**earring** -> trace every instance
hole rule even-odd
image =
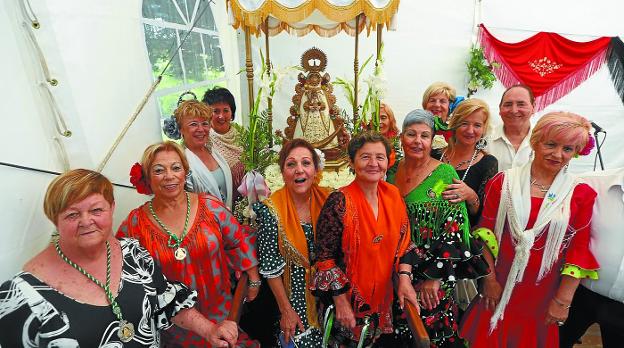
[[[569,166],[570,165],[566,164],[563,169],[565,174],[566,173],[568,172],[568,168]]]
[[[487,145],[487,141],[486,139],[482,137],[477,141],[475,146],[476,150],[481,150],[485,149]]]

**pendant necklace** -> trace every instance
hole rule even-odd
[[[185,222],[183,230],[181,237],[179,237],[170,231],[158,217],[155,212],[153,208],[153,200],[149,200],[149,209],[151,214],[155,221],[159,224],[163,231],[167,233],[169,237],[167,244],[168,247],[174,249],[174,256],[176,260],[181,261],[185,259],[187,255],[187,250],[181,246],[188,232],[188,227],[191,207],[190,196],[188,192],[185,192],[187,201],[187,209]]]
[[[81,267],[72,261],[62,252],[58,239],[55,242],[55,248],[57,253],[61,258],[65,262],[77,270],[93,282],[104,290],[112,309],[113,314],[116,316],[119,322],[119,328],[117,332],[117,335],[120,340],[125,343],[130,342],[133,338],[135,333],[134,326],[131,322],[126,321],[123,317],[120,307],[110,289],[111,267],[111,251],[109,242],[106,240],[106,282],[104,285],[97,279]]]
[[[537,180],[531,177],[530,184],[536,187],[543,193],[547,193],[550,187],[550,185],[548,186],[537,183]]]

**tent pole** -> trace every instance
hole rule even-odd
[[[254,100],[253,79],[254,75],[253,72],[253,68],[251,48],[251,41],[249,29],[245,25],[244,29],[245,37],[246,67],[246,72],[248,87],[248,92],[249,110],[250,114],[254,105]]]
[[[271,64],[270,58],[269,41],[269,28],[268,15],[264,23],[265,29],[265,49],[266,59],[267,75],[270,79],[270,74],[272,69]],[[272,97],[269,95],[267,95],[267,100],[268,108],[267,113],[269,132],[272,136],[273,131],[272,128],[273,115],[272,117]],[[272,147],[273,145],[273,137],[269,137],[269,146]]]
[[[355,19],[355,25],[356,29],[355,36],[355,43],[354,66],[354,94],[353,117],[353,124],[356,125],[358,118],[358,76],[359,72],[358,51],[358,41],[359,31],[360,15],[358,14]]]

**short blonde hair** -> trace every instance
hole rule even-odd
[[[540,118],[534,128],[531,135],[530,140],[531,147],[535,149],[538,143],[551,138],[557,138],[566,143],[574,144],[576,149],[576,153],[580,152],[586,145],[589,139],[591,128],[591,124],[587,119],[579,115],[570,112],[559,111],[548,113]]]
[[[166,141],[154,144],[147,147],[144,152],[141,160],[141,164],[144,178],[149,185],[149,179],[150,169],[152,166],[156,156],[159,152],[168,151],[172,151],[177,153],[181,160],[181,163],[186,173],[189,173],[189,164],[184,152],[181,146],[176,143],[172,141]]]
[[[178,106],[174,112],[174,115],[180,129],[185,119],[190,118],[200,118],[206,120],[210,122],[212,118],[212,108],[208,105],[200,101],[196,100],[188,100],[183,102]]]
[[[445,82],[435,82],[428,87],[425,91],[423,95],[422,102],[422,106],[424,110],[428,101],[431,96],[438,94],[442,94],[446,96],[449,100],[449,104],[455,101],[456,95],[456,90],[449,84]]]
[[[106,177],[99,173],[88,169],[74,169],[62,174],[54,179],[50,184],[47,189],[44,199],[43,209],[46,216],[53,224],[57,225],[58,216],[71,205],[81,201],[93,194],[101,194],[108,203],[114,205],[113,187],[111,183]]]
[[[393,111],[389,105],[381,101],[380,106],[380,114],[382,109],[385,110],[389,120],[389,127],[388,127],[390,132],[393,131],[397,133],[399,132],[397,125],[396,119]]]

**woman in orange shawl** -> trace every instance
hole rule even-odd
[[[388,165],[390,146],[385,138],[378,133],[365,132],[351,139],[348,148],[350,164],[356,175],[354,182],[329,196],[318,218],[316,247],[317,259],[315,266],[317,270],[312,287],[327,305],[334,304],[336,311],[336,320],[331,336],[332,343],[354,348],[360,340],[367,346],[376,340],[380,334],[392,332],[391,306],[393,297],[392,272],[399,271],[398,299],[402,308],[405,299],[417,306],[416,295],[411,284],[411,264],[399,264],[399,259],[414,248],[410,240],[408,219],[405,206],[397,188],[383,181]]]
[[[322,337],[318,322],[316,300],[308,288],[312,277],[311,260],[314,245],[316,221],[330,190],[317,186],[317,175],[322,169],[320,158],[314,148],[304,139],[294,139],[284,145],[280,152],[278,161],[285,185],[261,203],[257,203],[253,206],[257,216],[256,222],[258,227],[258,250],[260,265],[260,273],[266,278],[278,305],[281,316],[279,327],[284,342],[294,341],[298,347],[306,347],[315,348],[321,345]]]

